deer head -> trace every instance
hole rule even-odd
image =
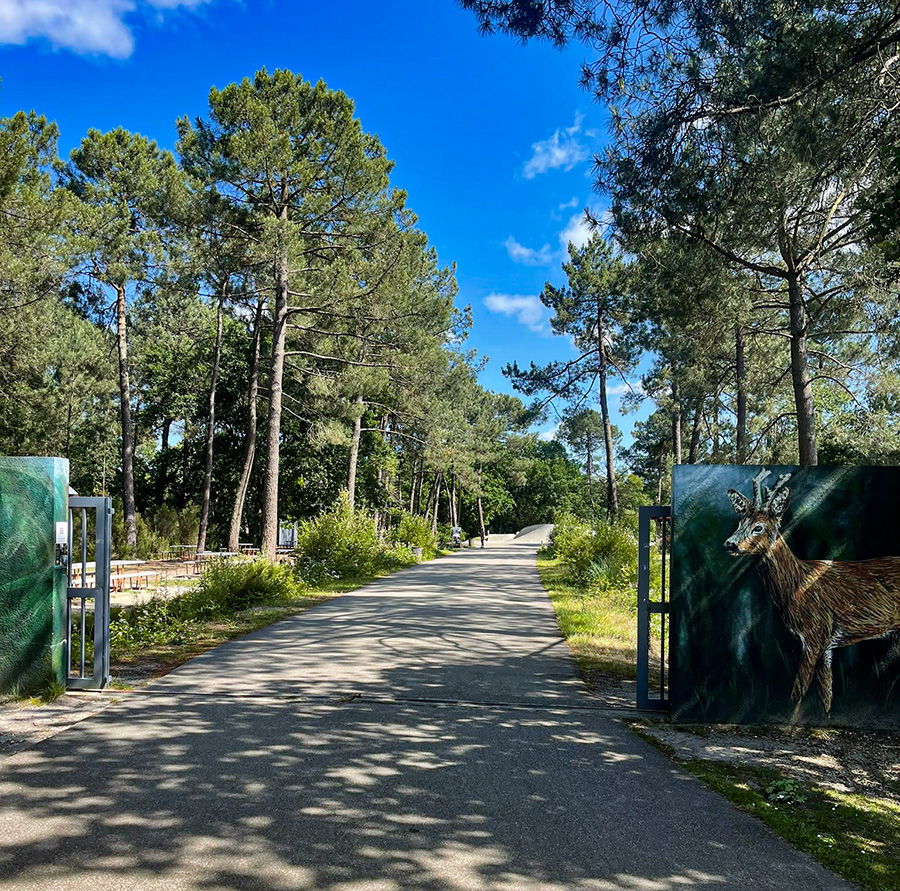
[[[753,501],[734,489],[729,489],[727,494],[735,511],[740,517],[739,525],[733,534],[724,544],[725,551],[734,556],[747,554],[759,555],[768,551],[777,539],[781,520],[789,505],[792,491],[786,485],[792,474],[781,474],[773,487],[763,489],[763,482],[772,472],[764,469],[753,480]]]

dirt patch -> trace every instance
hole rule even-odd
[[[98,693],[68,693],[49,703],[37,703],[33,701],[0,701],[0,757],[12,755],[60,732],[101,711],[110,705],[121,700],[123,691],[111,690]]]
[[[670,750],[679,761],[704,760],[773,768],[798,781],[844,792],[874,795],[900,803],[900,737],[895,733],[846,729],[828,729],[784,727],[689,726],[683,727],[643,721],[631,721],[632,726]]]

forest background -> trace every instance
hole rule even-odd
[[[432,523],[510,531],[566,513],[615,521],[645,499],[665,501],[672,463],[896,463],[897,374],[896,252],[898,159],[896,124],[898,10],[876,4],[755,4],[737,11],[703,3],[619,5],[611,11],[589,2],[466,2],[487,29],[588,47],[581,79],[612,116],[612,135],[595,157],[594,175],[611,211],[596,219],[592,238],[569,244],[560,285],[546,284],[539,298],[574,359],[508,366],[505,373],[530,404],[479,387],[480,359],[465,344],[471,313],[455,304],[455,269],[439,260],[396,183],[386,147],[364,129],[348,96],[280,69],[211,92],[206,116],[180,120],[174,154],[127,130],[90,131],[67,160],[58,158],[56,127],[34,111],[2,120],[0,302],[0,452],[69,456],[76,490],[117,494],[122,549],[196,536],[199,549],[256,539],[273,552],[278,521],[316,516],[346,490],[348,500],[371,508],[385,528],[409,511]],[[623,443],[608,410],[611,386],[651,411]],[[562,418],[556,442],[544,443],[527,430],[551,404]]]

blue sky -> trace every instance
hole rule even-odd
[[[351,95],[365,129],[378,134],[396,164],[393,181],[409,193],[409,202],[444,263],[456,262],[461,304],[470,304],[475,315],[471,344],[491,359],[480,381],[491,389],[511,391],[501,369],[509,361],[540,363],[572,355],[565,339],[552,337],[537,296],[546,280],[559,284],[566,239],[585,239],[584,207],[603,211],[603,198],[591,192],[591,155],[602,148],[607,132],[605,115],[577,85],[582,47],[560,52],[542,44],[523,46],[505,37],[480,37],[474,17],[450,0],[346,0],[331,7],[303,0],[109,0],[4,0],[0,4],[0,105],[4,114],[31,107],[57,121],[61,130],[61,153],[68,154],[88,128],[128,127],[173,148],[176,117],[204,115],[209,88],[251,76],[258,68],[286,68]],[[615,420],[627,432],[635,417]]]

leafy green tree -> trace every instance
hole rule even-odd
[[[72,154],[63,176],[66,187],[80,199],[73,224],[71,246],[77,264],[75,271],[83,282],[84,292],[92,298],[99,314],[104,317],[110,308],[114,311],[119,374],[124,522],[127,544],[133,548],[137,543],[136,511],[134,491],[134,438],[131,375],[128,347],[128,306],[135,287],[149,281],[155,269],[164,262],[165,241],[161,234],[163,222],[179,201],[183,179],[171,154],[160,150],[154,142],[120,128],[107,133],[91,130]],[[111,307],[106,295],[107,290],[114,294]]]
[[[208,120],[179,120],[179,149],[186,169],[241,210],[247,237],[254,241],[256,251],[272,262],[272,352],[269,382],[268,436],[263,507],[262,552],[273,558],[277,542],[279,462],[287,328],[290,316],[325,316],[335,308],[324,285],[328,280],[325,269],[340,253],[361,249],[379,239],[382,224],[400,198],[389,191],[390,164],[377,138],[364,133],[348,96],[328,89],[323,81],[313,85],[286,70],[260,71],[255,77],[210,93]]]
[[[527,395],[548,392],[543,404],[558,398],[566,399],[579,408],[594,390],[599,404],[605,452],[608,520],[614,521],[618,510],[615,471],[615,446],[608,404],[609,379],[617,377],[626,383],[638,357],[632,330],[627,266],[600,235],[594,234],[582,249],[569,245],[570,260],[562,265],[569,284],[559,288],[546,283],[540,301],[554,312],[551,325],[555,334],[571,336],[579,356],[568,362],[556,361],[540,367],[532,363],[529,369],[521,369],[515,362],[504,370],[516,388]]]

